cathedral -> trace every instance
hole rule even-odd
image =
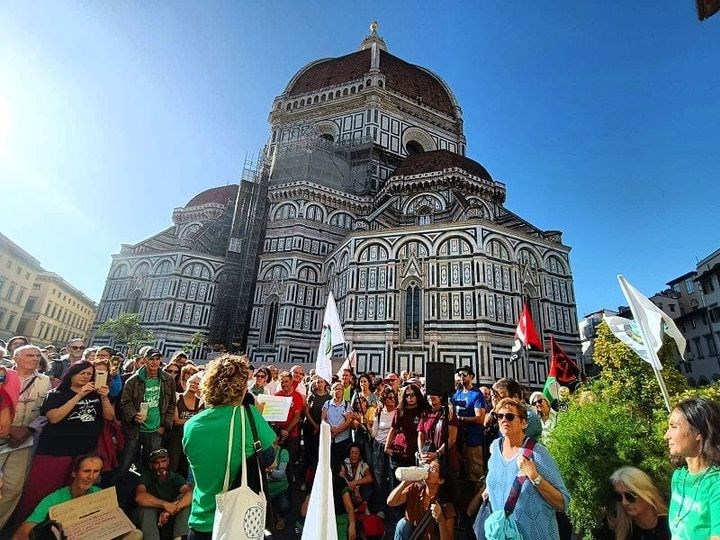
[[[257,163],[245,167],[241,183],[206,190],[173,212],[171,227],[135,245],[124,245],[113,258],[95,326],[124,312],[140,313],[144,325],[155,333],[157,346],[169,355],[202,331],[210,348],[248,351],[254,365],[314,363],[328,291],[334,292],[348,348],[357,351],[358,371],[424,371],[425,362],[439,361],[471,366],[479,382],[510,376],[534,388],[543,384],[548,370],[548,353],[536,352],[510,361],[514,331],[524,302],[529,304],[536,326],[547,346],[551,334],[571,356],[578,356],[580,345],[568,245],[563,245],[561,231],[543,231],[505,207],[506,186],[467,155],[461,107],[447,84],[433,72],[392,55],[374,23],[355,53],[313,61],[298,71],[272,103],[269,140]],[[96,335],[95,343],[108,342],[109,337]],[[195,351],[200,360],[207,352]]]

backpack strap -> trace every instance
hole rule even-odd
[[[527,480],[526,476],[520,477],[516,476],[507,499],[504,506],[504,510],[506,517],[509,517],[513,512],[519,498],[523,483]],[[533,439],[526,438],[523,443],[523,457],[530,460],[532,457],[534,448],[536,443]]]

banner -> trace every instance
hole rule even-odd
[[[333,347],[345,343],[342,327],[339,318],[333,294],[329,292],[325,311],[323,321],[322,331],[317,353],[316,364],[316,373],[330,384],[332,381],[332,367],[331,360]]]

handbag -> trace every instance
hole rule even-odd
[[[489,497],[484,499],[479,509],[473,525],[473,529],[477,540],[486,540],[485,529],[485,523],[492,513],[493,512]]]
[[[523,483],[527,480],[526,476],[518,477],[516,476],[503,509],[499,509],[491,513],[484,522],[484,531],[486,540],[524,540],[517,526],[517,522],[512,514],[518,501]],[[533,439],[526,438],[523,444],[523,456],[527,459],[531,459],[533,454],[535,443]]]
[[[248,485],[247,476],[247,464],[245,448],[245,408],[240,406],[241,438],[241,463],[242,475],[241,486],[235,489],[228,490],[230,483],[230,469],[235,418],[238,407],[234,407],[230,424],[227,461],[223,487],[223,491],[216,495],[216,507],[212,535],[212,540],[262,540],[264,536],[264,530],[266,518],[266,500],[263,488],[261,483],[259,493],[255,493]],[[261,479],[263,474],[259,471]]]

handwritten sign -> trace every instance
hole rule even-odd
[[[106,489],[77,498],[51,507],[49,511],[50,518],[61,523],[68,540],[111,540],[134,530],[135,526],[118,506],[115,487]]]
[[[269,422],[285,422],[286,420],[292,404],[292,397],[278,396],[260,394],[262,395],[255,396],[256,402],[263,404],[262,411],[262,415],[265,420]]]

